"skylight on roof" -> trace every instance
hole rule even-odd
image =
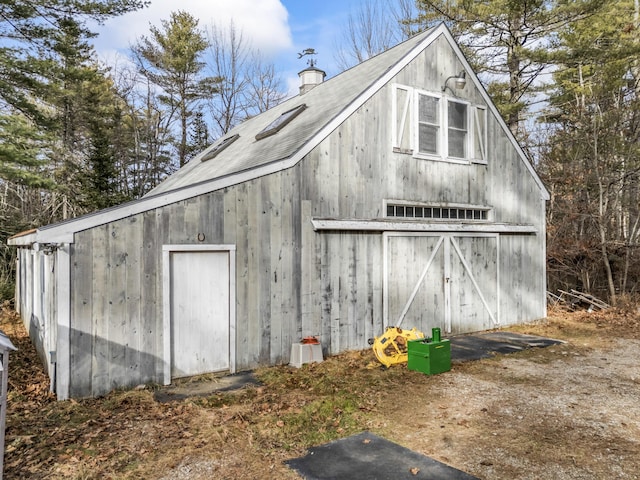
[[[240,137],[239,133],[231,136],[224,139],[204,155],[201,159],[202,162],[212,159],[225,149],[236,140]]]
[[[255,136],[256,140],[259,140],[275,134],[276,133],[289,123],[302,112],[306,108],[306,104],[301,104],[294,108],[285,112],[282,114],[268,125]]]

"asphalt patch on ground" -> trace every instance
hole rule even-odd
[[[469,480],[478,478],[377,436],[369,432],[359,434],[309,449],[306,456],[284,462],[307,480],[402,480],[406,479],[455,480]],[[540,348],[563,343],[562,341],[539,336],[497,331],[450,337],[452,362],[462,362],[492,357],[498,354],[509,354],[532,348]]]
[[[564,343],[562,341],[544,337],[509,332],[495,331],[496,332],[480,333],[467,335],[453,336],[449,338],[451,346],[451,358],[452,362],[461,362],[493,357],[497,354],[508,354],[531,348],[547,347],[553,345]]]
[[[296,471],[306,480],[413,480],[418,479],[441,480],[474,480],[478,478],[368,432],[358,434],[319,446],[310,448],[306,456],[286,461],[287,465]]]

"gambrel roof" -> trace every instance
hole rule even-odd
[[[548,192],[522,150],[502,119],[447,28],[443,23],[406,41],[320,84],[303,95],[298,95],[267,111],[243,122],[139,200],[45,227],[13,237],[9,242],[14,245],[28,245],[35,242],[48,243],[72,243],[74,233],[156,208],[250,180],[294,166],[344,121],[393,78],[409,63],[441,36],[447,40],[467,73],[467,77],[479,90],[540,189],[542,199],[549,199]],[[277,133],[257,140],[256,136],[287,113],[304,104],[304,107],[294,119]]]

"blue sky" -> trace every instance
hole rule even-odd
[[[123,61],[128,48],[136,39],[148,34],[150,25],[160,25],[161,20],[168,19],[172,11],[184,10],[198,18],[203,29],[212,24],[227,26],[231,20],[242,33],[245,40],[263,53],[267,59],[274,62],[278,71],[292,91],[298,84],[297,72],[306,67],[306,59],[297,59],[297,53],[307,48],[313,48],[318,52],[316,65],[326,71],[329,77],[339,73],[334,57],[335,47],[347,22],[350,11],[355,11],[363,0],[179,0],[153,0],[147,9],[109,20],[104,26],[95,29],[99,35],[94,42],[99,57],[110,66]]]

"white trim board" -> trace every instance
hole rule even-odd
[[[532,225],[522,225],[487,223],[435,222],[394,221],[382,220],[347,220],[319,219],[315,218],[311,220],[314,231],[367,231],[390,232],[454,232],[483,233],[528,234],[538,234],[538,229]]]

